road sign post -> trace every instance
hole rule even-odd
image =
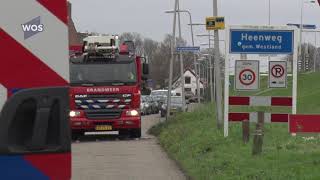
[[[281,26],[231,26],[226,28],[226,35],[225,39],[226,41],[225,64],[225,84],[224,89],[225,93],[224,100],[224,136],[227,137],[229,128],[229,68],[230,54],[265,54],[269,55],[286,54],[290,54],[293,56],[292,95],[292,102],[290,101],[292,105],[292,114],[296,114],[297,94],[297,71],[298,49],[298,44],[299,36],[298,29],[293,27]],[[237,88],[247,90],[253,89],[252,85],[259,82],[255,79],[254,75],[259,76],[258,72],[254,72],[253,67],[239,69],[235,73],[235,79]],[[280,64],[281,66],[273,66],[273,77],[276,82],[271,86],[283,87],[286,83],[286,64]],[[278,104],[277,101],[271,101],[270,104]],[[271,115],[271,119],[279,116]],[[285,116],[281,115],[281,119]],[[246,116],[249,116],[247,112]],[[236,118],[243,118],[239,117]]]
[[[287,62],[285,61],[270,61],[269,64],[269,82],[268,84],[269,88],[286,88],[287,86]]]
[[[206,29],[209,30],[218,30],[225,29],[225,22],[224,17],[207,17],[206,20]]]
[[[178,52],[199,52],[200,51],[200,47],[194,46],[196,47],[194,47],[190,46],[192,47],[177,47],[176,50]]]
[[[235,72],[235,78],[234,76],[235,84],[235,89],[238,90],[258,90],[259,88],[259,79],[260,81],[259,74],[259,61],[247,60],[238,60],[236,61]]]
[[[230,47],[229,52],[233,54],[243,54],[241,53],[248,54],[291,54],[293,51],[293,45],[294,37],[293,39],[294,34],[292,30],[262,30],[256,31],[258,30],[235,29],[230,29]]]

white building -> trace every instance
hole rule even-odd
[[[197,90],[196,75],[193,70],[189,69],[186,69],[184,73],[185,83],[184,90],[185,88],[186,95],[192,93],[194,95],[198,94],[197,93]],[[176,93],[180,93],[181,95],[181,91],[180,80],[181,79],[180,77],[174,81],[173,85],[173,89]],[[200,90],[200,92],[203,92],[203,88],[204,86],[203,82],[199,80]]]

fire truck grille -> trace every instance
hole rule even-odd
[[[75,102],[74,102],[78,110],[106,110],[125,109],[129,109],[132,101],[132,95],[130,94],[113,94],[109,95],[76,95],[75,98]]]
[[[115,119],[120,118],[121,114],[122,111],[120,110],[86,110],[85,112],[88,119],[93,119],[97,120],[102,119]]]
[[[97,120],[102,119],[100,120],[107,119],[115,119],[120,118],[122,112],[125,110],[130,108],[132,101],[132,94],[92,94],[88,95],[75,95],[74,103],[75,103],[77,109],[82,110],[84,110],[85,114],[88,119]]]

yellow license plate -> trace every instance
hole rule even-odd
[[[111,131],[112,130],[112,126],[108,125],[99,125],[98,127],[97,125],[95,129],[98,131]]]

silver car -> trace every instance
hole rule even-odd
[[[170,110],[171,114],[178,112],[182,112],[183,110],[182,96],[172,96],[171,99],[171,108]],[[166,115],[167,111],[167,104],[166,102],[162,105],[161,110],[161,117],[164,117]],[[186,112],[188,110],[187,106],[186,108]]]
[[[152,113],[152,108],[149,101],[148,96],[141,96],[141,102],[140,107],[142,116],[143,115],[148,115]]]

